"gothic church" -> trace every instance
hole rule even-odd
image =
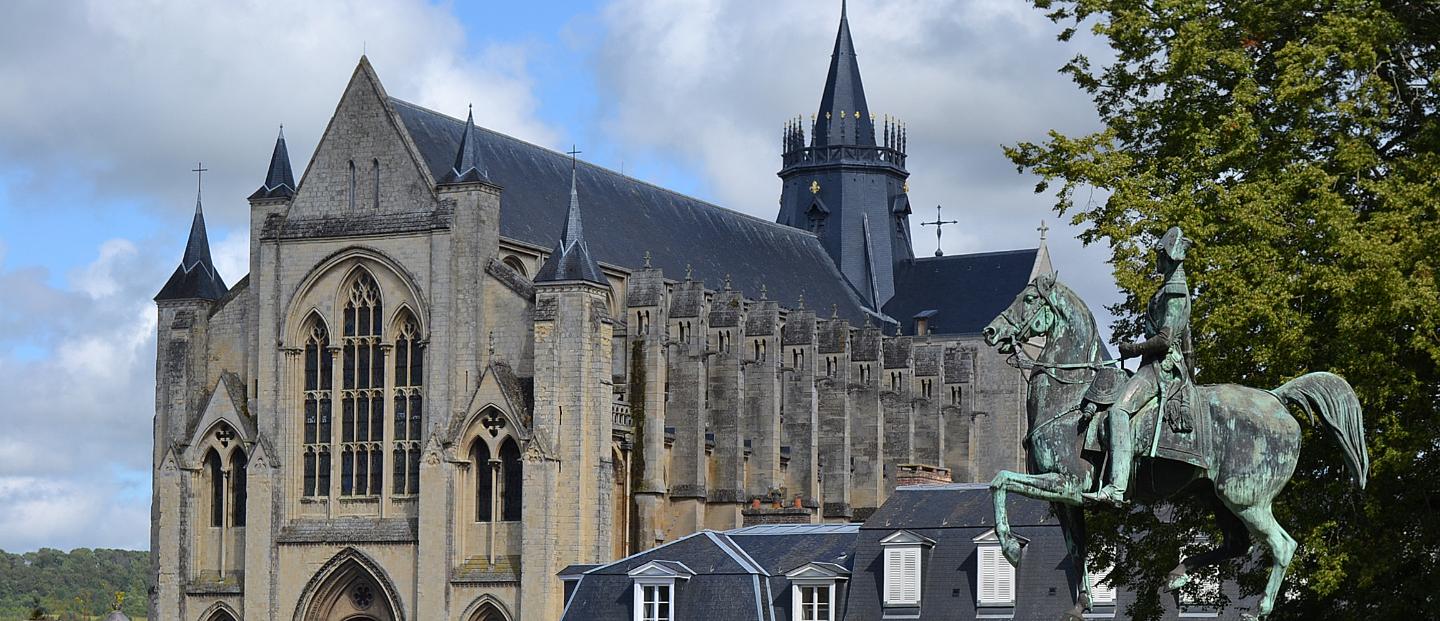
[[[1024,391],[1018,375],[976,335],[1035,274],[1051,269],[1045,248],[922,259],[912,250],[905,127],[870,111],[844,11],[815,117],[787,122],[782,138],[782,194],[777,222],[758,220],[474,125],[389,96],[366,59],[361,58],[302,177],[294,179],[283,135],[277,140],[263,184],[250,198],[250,273],[229,286],[213,266],[199,199],[181,264],[159,292],[150,618],[189,621],[482,621],[560,618],[568,567],[611,560],[702,530],[771,522],[847,522],[865,519],[901,481],[986,481],[1000,468],[1023,470]]]

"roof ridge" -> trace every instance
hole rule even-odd
[[[954,254],[937,257],[932,256],[916,257],[909,259],[914,262],[935,262],[950,259],[1010,254],[1020,254],[1028,252],[1038,252],[1038,247],[1024,248],[1004,250],[987,251],[970,253]]]
[[[805,230],[774,222],[671,189],[643,179],[626,175],[600,164],[585,160],[576,161],[604,173],[647,186],[666,193],[684,198],[690,201],[772,227],[790,234],[819,239],[812,233]],[[569,158],[568,156],[551,148],[541,145],[480,125],[475,125],[475,129],[536,148],[557,156]],[[462,123],[464,122],[449,115],[424,106],[399,99],[392,96],[388,98],[395,104],[403,105]]]

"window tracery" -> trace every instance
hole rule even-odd
[[[312,316],[310,328],[303,351],[304,412],[303,483],[302,494],[307,497],[329,496],[331,463],[333,358],[329,348],[328,331],[318,316]]]
[[[398,327],[394,348],[394,358],[393,439],[393,493],[397,495],[411,495],[419,493],[419,479],[422,401],[424,354],[417,323],[408,312],[403,315]]]
[[[383,439],[384,409],[384,363],[380,345],[383,310],[379,289],[373,277],[362,271],[351,284],[343,311],[341,417],[341,496],[367,496],[380,494],[384,460]]]

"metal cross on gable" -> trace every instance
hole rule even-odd
[[[576,166],[576,156],[584,152],[577,149],[575,145],[572,144],[572,150],[565,152],[571,157],[572,163],[572,170],[574,170]]]
[[[936,221],[930,222],[921,222],[921,226],[930,225],[936,226],[937,246],[935,256],[940,257],[944,255],[940,245],[943,225],[959,223],[957,221],[946,221],[941,219],[941,206],[937,204],[937,217]]]
[[[201,189],[201,184],[203,176],[203,172],[207,172],[209,170],[203,166],[203,163],[197,161],[197,168],[191,170],[197,173],[197,197],[199,196]]]

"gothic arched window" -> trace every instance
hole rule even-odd
[[[495,481],[494,470],[491,461],[489,447],[482,438],[475,438],[470,451],[471,467],[475,477],[476,491],[475,490],[476,522],[488,522],[492,521],[494,502],[493,494]]]
[[[232,525],[238,527],[245,527],[246,519],[248,459],[243,451],[237,449],[231,457],[231,466],[230,470],[231,476],[231,517]]]
[[[204,461],[204,470],[209,481],[210,493],[210,522],[212,527],[224,527],[225,485],[221,459],[217,451],[212,448],[206,454]]]
[[[528,272],[523,263],[519,258],[513,255],[508,255],[503,259],[502,263],[521,275],[528,277]]]
[[[502,490],[501,495],[501,521],[520,521],[521,517],[522,490],[523,482],[521,461],[518,446],[513,437],[509,437],[502,444],[499,452]]]
[[[406,311],[397,323],[397,330],[394,346],[394,386],[392,435],[394,439],[393,452],[393,493],[397,495],[411,495],[419,493],[419,475],[421,428],[423,407],[422,398],[424,356],[417,321]]]
[[[384,365],[381,349],[381,327],[383,312],[379,288],[371,275],[361,271],[348,289],[342,320],[341,463],[341,496],[380,494],[383,473]]]
[[[331,428],[332,406],[333,358],[329,350],[328,332],[322,320],[317,316],[312,316],[303,351],[304,413],[303,496],[329,496],[330,482],[332,432]]]

